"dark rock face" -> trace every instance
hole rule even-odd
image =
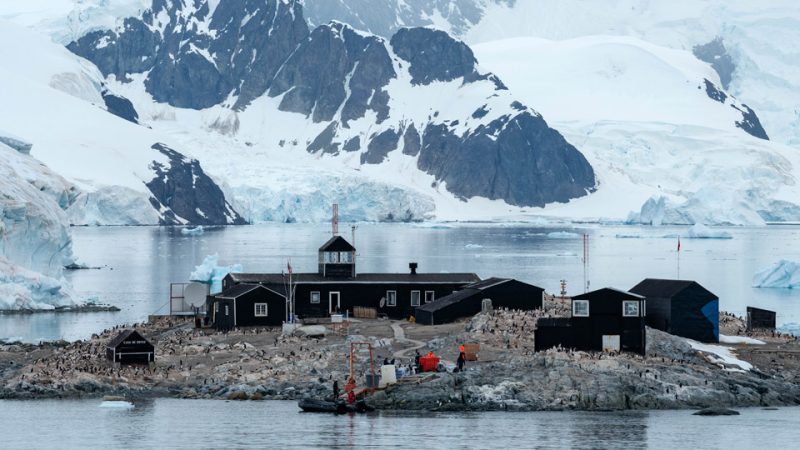
[[[153,207],[162,213],[161,225],[176,225],[185,222],[197,225],[241,225],[247,223],[233,208],[227,201],[218,185],[206,175],[197,160],[190,159],[162,144],[156,144],[151,147],[169,158],[168,166],[155,161],[150,166],[156,176],[146,185],[152,194],[150,201]]]
[[[342,127],[348,128],[348,121],[363,117],[369,108],[378,114],[378,124],[389,116],[388,95],[382,88],[396,75],[390,58],[382,39],[372,36],[365,36],[342,24],[334,23],[316,28],[288,59],[277,75],[269,91],[270,96],[274,97],[285,93],[280,105],[281,110],[301,113],[312,117],[314,122],[331,121],[341,106]]]
[[[764,140],[770,140],[758,117],[754,111],[745,104],[736,102],[732,97],[730,106],[742,114],[742,121],[735,121],[735,126],[741,129],[751,135]],[[716,86],[710,81],[704,78],[705,90],[708,97],[721,103],[725,104],[728,99],[728,95]]]
[[[404,142],[403,153],[409,155],[413,156],[417,156],[421,149],[421,136],[416,128],[412,122],[406,129],[403,138]]]
[[[397,148],[400,136],[400,134],[393,129],[389,129],[373,137],[369,143],[367,152],[361,155],[361,164],[378,164],[382,163],[388,154]]]
[[[693,48],[693,54],[699,59],[710,64],[720,77],[720,80],[724,89],[728,89],[736,67],[734,62],[727,50],[721,37],[718,37],[706,44],[698,45]]]
[[[299,2],[278,0],[229,0],[220,2],[212,13],[206,0],[154,0],[151,8],[140,18],[127,18],[121,32],[101,31],[88,34],[67,46],[71,51],[94,62],[105,76],[111,74],[122,80],[127,73],[140,73],[151,70],[145,82],[147,90],[156,100],[178,107],[201,109],[221,103],[232,93],[238,96],[235,107],[242,108],[264,93],[284,60],[309,33]],[[208,31],[201,31],[201,24],[207,25]],[[168,17],[168,24],[160,22],[164,17]]]
[[[735,125],[751,135],[765,140],[769,140],[769,138],[759,119],[754,111],[745,104],[741,104],[740,106],[734,105],[730,106],[742,113],[743,120],[735,122]]]
[[[504,116],[466,136],[458,136],[444,125],[430,125],[425,129],[418,167],[425,172],[435,175],[437,180],[445,181],[449,191],[463,198],[479,196],[491,199],[501,199],[510,204],[524,207],[541,206],[554,201],[565,202],[573,198],[580,197],[594,190],[595,180],[593,171],[585,158],[556,131],[548,127],[542,118],[529,112],[524,112],[514,116]]]
[[[414,84],[429,84],[435,81],[450,81],[463,77],[469,82],[480,78],[475,67],[477,62],[471,49],[465,44],[452,38],[446,33],[442,31],[424,28],[405,28],[400,30],[391,38],[391,45],[394,52],[401,58],[411,64],[409,69]]]
[[[138,119],[139,117],[132,103],[128,99],[107,92],[103,92],[102,97],[109,112],[119,117],[134,123],[138,124]]]

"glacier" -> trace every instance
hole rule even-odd
[[[0,227],[0,310],[37,310],[76,305],[79,301],[63,276],[63,268],[74,261],[69,223],[65,212],[77,194],[75,187],[30,156],[0,142]]]

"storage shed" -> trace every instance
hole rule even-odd
[[[639,295],[611,288],[605,288],[572,297],[572,318],[538,319],[535,334],[535,350],[539,351],[560,345],[561,347],[592,351],[625,351],[644,354],[646,347],[645,318],[647,313],[645,298]]]
[[[493,307],[520,310],[533,310],[542,308],[544,289],[533,285],[509,278],[490,278],[485,280],[466,285],[464,288],[448,295],[424,304],[416,308],[415,315],[417,323],[429,325],[448,323],[455,321],[461,318],[473,316],[480,313],[483,299],[491,299]]]
[[[747,330],[774,330],[776,327],[776,312],[772,311],[748,306],[747,311],[746,324]]]
[[[115,363],[126,364],[147,364],[154,361],[155,355],[155,349],[153,345],[138,332],[134,330],[124,330],[108,343],[107,348],[107,358]]]
[[[687,280],[653,279],[645,279],[629,291],[644,296],[647,300],[647,325],[665,332],[703,342],[719,342],[719,298],[696,282]]]
[[[212,326],[223,331],[238,327],[255,326],[280,326],[286,318],[286,300],[285,296],[264,286],[256,284],[238,284],[217,295],[209,297],[209,315]]]

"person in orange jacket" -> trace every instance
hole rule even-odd
[[[459,355],[457,361],[457,365],[459,372],[463,371],[464,369],[465,364],[466,360],[465,347],[462,343],[459,348]]]

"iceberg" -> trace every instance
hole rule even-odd
[[[693,239],[731,239],[733,238],[731,234],[725,231],[719,230],[714,230],[702,224],[699,223],[692,226],[688,231],[686,237]]]
[[[181,234],[187,236],[198,236],[203,235],[204,231],[204,230],[203,226],[198,226],[194,228],[189,228],[187,227],[181,228]]]
[[[230,273],[240,273],[244,270],[241,264],[235,264],[228,266],[219,266],[219,256],[215,254],[207,256],[201,264],[195,267],[195,269],[189,276],[190,281],[204,283],[210,285],[210,293],[220,293],[222,289],[222,279]]]
[[[559,231],[557,232],[553,232],[547,233],[547,238],[552,239],[578,239],[582,236],[580,234],[572,232]]]
[[[753,278],[753,288],[773,288],[794,289],[800,287],[800,266],[797,262],[785,260],[781,260],[756,273]]]

